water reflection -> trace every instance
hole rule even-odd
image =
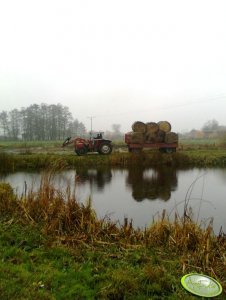
[[[175,169],[171,167],[160,167],[162,168],[143,170],[145,169],[129,169],[128,175],[126,181],[127,186],[131,187],[132,191],[132,197],[137,201],[142,201],[146,199],[152,200],[159,199],[166,201],[170,199],[171,195],[171,191],[175,191],[177,187],[177,174]]]
[[[226,233],[226,219],[225,217],[226,205],[225,197],[226,193],[226,169],[176,169],[164,166],[164,168],[146,169],[135,168],[127,169],[81,169],[67,170],[55,175],[52,183],[63,192],[70,186],[71,191],[75,191],[76,199],[84,204],[91,195],[93,206],[99,217],[110,215],[113,220],[123,222],[125,216],[132,219],[135,227],[144,227],[152,222],[153,217],[166,210],[173,219],[175,212],[181,216],[184,212],[184,203],[186,196],[189,200],[189,207],[192,207],[195,222],[202,221],[207,224],[209,219],[214,217],[214,231],[218,234],[221,227]],[[0,175],[0,181],[9,182],[17,193],[20,195],[25,192],[25,183],[28,190],[33,189],[34,191],[40,187],[41,178],[41,173],[16,172],[6,175]],[[187,194],[189,187],[195,182],[188,194]],[[152,201],[156,199],[160,201]]]
[[[112,173],[111,169],[81,169],[76,171],[77,177],[80,185],[85,184],[88,182],[91,185],[89,186],[94,186],[98,189],[97,190],[101,191],[103,190],[105,185],[110,183],[112,179]]]

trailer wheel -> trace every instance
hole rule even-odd
[[[98,152],[103,155],[107,155],[111,154],[112,150],[112,145],[108,143],[102,143],[99,148],[99,151]]]
[[[75,150],[75,151],[78,156],[86,155],[87,153],[88,152],[86,147],[81,148]]]
[[[176,148],[168,147],[170,148],[161,148],[164,149],[164,153],[170,154],[174,152],[176,152]]]
[[[136,154],[140,154],[142,152],[142,148],[130,148],[129,152]]]

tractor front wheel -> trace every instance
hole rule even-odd
[[[102,143],[100,146],[99,151],[98,151],[100,154],[107,155],[111,154],[112,150],[112,145],[108,143]]]

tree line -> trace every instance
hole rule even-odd
[[[60,140],[64,139],[68,136],[81,135],[86,135],[87,133],[85,125],[72,117],[72,115],[68,107],[57,104],[58,105],[53,104],[49,105],[43,103],[40,105],[36,104],[30,105],[28,108],[14,109],[8,112],[6,111],[0,111],[0,140],[18,140],[33,141],[40,140],[44,141],[55,140]]]
[[[220,139],[225,138],[226,132],[226,126],[224,125],[220,125],[217,120],[214,119],[206,121],[200,130],[194,129],[193,129],[189,132],[182,134],[181,133],[181,137],[187,138],[200,139],[214,139]]]

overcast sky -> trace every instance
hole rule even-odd
[[[90,117],[93,116],[93,129],[106,131],[113,124],[122,124],[121,131],[130,131],[132,123],[137,120],[145,122],[167,120],[171,123],[173,131],[181,132],[195,128],[200,129],[206,121],[216,119],[221,126],[226,124],[226,0],[138,0],[80,0],[1,0],[0,8],[0,111],[24,107],[37,103],[57,104],[61,103],[69,108],[75,118],[82,122],[90,129]]]

